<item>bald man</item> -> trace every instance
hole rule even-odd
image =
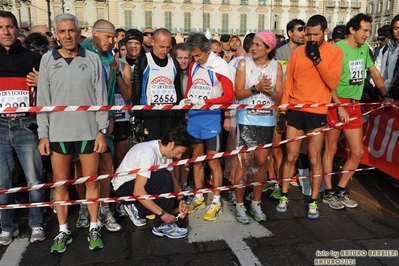
[[[183,97],[182,93],[180,77],[180,67],[178,62],[169,55],[172,39],[170,32],[166,29],[160,28],[155,31],[153,37],[153,50],[147,53],[139,58],[139,63],[134,70],[133,79],[135,82],[133,85],[133,104],[151,105],[162,104],[178,104]],[[142,123],[145,129],[145,134],[141,134],[145,141],[160,139],[165,136],[169,130],[175,128],[183,123],[184,119],[184,113],[180,111],[135,111],[135,120],[137,124]]]
[[[36,25],[31,28],[29,33],[36,33],[36,32],[40,33],[47,38],[49,43],[48,48],[52,48],[56,46],[56,42],[54,38],[53,39],[53,34],[49,28],[47,26],[43,25]]]
[[[119,54],[115,53],[115,58],[111,53],[114,46],[115,28],[112,23],[104,19],[100,19],[95,22],[92,29],[92,33],[93,37],[91,41],[82,43],[82,47],[98,54],[102,62],[105,77],[105,81],[107,85],[108,105],[115,105],[115,85],[117,84],[119,88],[130,89],[130,84],[126,84],[126,80],[124,80],[119,68]],[[112,156],[114,151],[113,138],[114,120],[114,111],[109,112],[109,125],[107,130],[102,133],[106,134],[108,148],[105,152],[100,154],[99,159],[99,165],[98,174],[100,175],[113,173],[113,161]],[[108,203],[102,203],[99,212],[99,219],[108,231],[117,231],[121,230],[121,226],[116,221],[110,211]],[[111,179],[105,179],[100,181],[100,197],[109,197],[111,188]],[[87,226],[85,216],[85,205],[81,205],[81,208],[76,227],[81,228]],[[83,196],[82,190],[79,195]]]

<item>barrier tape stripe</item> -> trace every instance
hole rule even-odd
[[[354,104],[350,103],[325,103],[303,104],[259,104],[255,105],[245,104],[232,104],[186,105],[135,105],[115,106],[117,105],[110,106],[106,105],[102,106],[46,106],[24,107],[8,107],[0,108],[0,113],[8,113],[31,112],[39,113],[46,112],[58,112],[81,111],[105,111],[140,110],[191,110],[189,109],[198,110],[231,109],[258,109],[281,108],[305,108],[328,107],[346,106],[365,105],[381,105],[382,103],[377,102],[375,103],[358,103]]]
[[[253,151],[277,146],[309,137],[321,134],[328,131],[333,128],[324,128],[319,131],[307,133],[307,134],[278,142],[269,143],[264,145],[260,145],[252,147],[247,148],[243,148],[236,150],[221,152],[211,155],[205,155],[194,158],[180,160],[167,164],[155,165],[150,167],[146,169],[137,168],[132,170],[128,172],[124,172],[111,174],[106,174],[98,176],[92,176],[82,177],[78,179],[74,180],[67,180],[49,183],[20,187],[5,189],[0,189],[0,195],[5,194],[10,194],[19,192],[39,190],[39,189],[52,188],[63,186],[75,185],[80,184],[87,182],[99,181],[108,178],[113,178],[117,176],[123,176],[127,175],[136,174],[140,172],[144,172],[157,170],[180,165],[184,165],[188,163],[192,163],[211,160],[214,159],[236,155],[240,153],[249,152]],[[379,108],[371,110],[362,114],[362,116],[366,115],[370,113],[385,107],[381,106]],[[360,117],[353,117],[348,120],[352,121]],[[344,124],[340,122],[334,126],[340,126]]]
[[[285,181],[291,181],[296,182],[300,179],[315,177],[316,175],[312,176],[301,176],[293,178],[284,179],[276,181],[276,180],[269,181],[263,182],[255,182],[242,184],[223,186],[214,188],[196,189],[185,191],[169,193],[147,195],[135,196],[114,197],[93,199],[67,200],[61,201],[47,202],[27,203],[0,205],[0,209],[19,209],[24,208],[45,207],[61,205],[79,205],[83,204],[104,203],[137,201],[138,200],[151,200],[159,198],[174,198],[178,196],[184,196],[193,195],[199,192],[205,194],[210,193],[216,191],[220,191],[231,190],[235,188],[242,188],[254,186],[264,185],[270,183],[279,183]],[[375,169],[375,167],[369,167],[367,168],[361,168],[350,170],[346,170],[323,174],[324,175],[330,175],[343,173],[350,172],[358,172],[362,171]]]

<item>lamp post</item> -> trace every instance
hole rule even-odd
[[[50,0],[45,0],[47,1],[47,5],[48,21],[48,26],[51,31],[51,17]]]

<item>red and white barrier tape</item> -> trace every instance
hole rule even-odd
[[[76,205],[98,203],[104,203],[121,202],[143,200],[152,200],[162,198],[173,198],[179,196],[184,196],[193,195],[199,193],[207,194],[216,191],[220,191],[231,190],[235,188],[242,188],[254,186],[264,185],[270,183],[280,183],[286,181],[298,182],[299,179],[310,178],[317,176],[315,175],[313,176],[302,176],[286,179],[276,181],[276,180],[264,182],[255,182],[243,184],[224,186],[214,188],[196,189],[185,191],[178,192],[174,193],[168,193],[149,195],[133,196],[115,197],[92,199],[71,200],[48,202],[26,203],[14,204],[0,205],[0,209],[16,209],[25,208],[44,207],[60,205]],[[343,173],[350,172],[356,172],[375,169],[375,167],[370,167],[368,168],[362,168],[350,170],[346,170],[335,172],[323,174],[324,175],[330,175]]]
[[[358,103],[354,104],[350,103],[325,103],[303,104],[259,104],[255,105],[243,104],[220,104],[198,105],[140,105],[110,106],[105,105],[103,106],[46,106],[24,107],[10,107],[0,108],[0,113],[8,113],[33,112],[37,113],[46,112],[57,112],[80,111],[103,111],[142,110],[191,110],[189,109],[198,110],[231,109],[259,109],[282,108],[306,108],[327,107],[344,106],[367,105],[381,105],[381,103],[378,102],[374,103]]]
[[[318,131],[312,132],[296,137],[278,142],[270,143],[247,148],[243,148],[236,150],[221,152],[211,155],[205,155],[194,158],[186,159],[181,160],[172,162],[168,164],[155,165],[145,169],[138,168],[127,172],[116,173],[112,174],[108,174],[97,176],[90,176],[84,177],[74,180],[67,180],[50,183],[31,185],[32,186],[17,187],[6,189],[0,189],[0,195],[5,194],[9,194],[27,191],[30,191],[48,188],[53,188],[57,187],[81,184],[86,182],[90,182],[102,180],[108,178],[113,178],[118,176],[122,176],[136,174],[142,172],[153,171],[166,168],[180,165],[184,165],[188,163],[194,163],[236,155],[240,153],[249,152],[266,148],[270,148],[309,137],[321,134],[328,131],[333,128],[325,128]],[[362,114],[363,116],[384,107],[380,105],[380,107],[369,111]],[[334,126],[342,126],[343,124],[341,121]],[[352,121],[360,117],[353,117],[348,120]]]

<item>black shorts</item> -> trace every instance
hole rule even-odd
[[[95,141],[93,140],[89,140],[91,141],[84,141],[64,142],[50,142],[50,148],[55,152],[66,155],[67,154],[71,154],[75,153],[80,154],[89,154],[94,152],[94,145]]]
[[[306,112],[299,111],[295,110],[288,110],[287,113],[287,121],[288,125],[293,127],[299,130],[303,130],[305,132],[318,128],[320,128],[325,127],[327,119],[327,115],[325,114],[317,114]]]
[[[243,146],[245,148],[253,147],[259,145],[264,145],[268,143],[272,143],[273,142],[274,132],[274,126],[263,126],[245,125],[239,124],[239,140],[238,144],[239,146]]]
[[[189,135],[189,141],[191,145],[205,143],[206,149],[212,151],[220,151],[221,148],[220,143],[221,145],[220,138],[220,134],[218,135],[213,137],[205,140],[202,140]]]
[[[124,121],[120,122],[115,122],[114,124],[114,128],[112,134],[114,137],[114,143],[117,142],[123,141],[127,139],[128,139],[130,132],[131,125],[130,121]]]

